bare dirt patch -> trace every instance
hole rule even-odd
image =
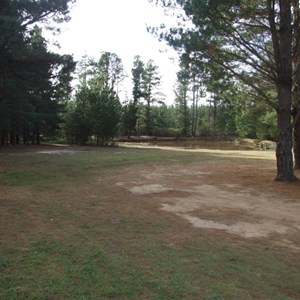
[[[232,163],[230,167],[225,163],[201,163],[185,166],[173,166],[155,167],[145,170],[135,171],[134,181],[129,180],[134,177],[126,174],[127,181],[121,185],[142,201],[146,196],[147,201],[159,201],[161,210],[171,213],[187,221],[194,227],[210,230],[219,230],[246,238],[273,238],[277,245],[288,247],[295,251],[300,251],[300,244],[293,242],[295,236],[300,236],[300,183],[290,184],[282,184],[271,181],[274,168],[270,165],[261,170],[248,165],[243,166]]]

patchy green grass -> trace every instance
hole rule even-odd
[[[125,195],[120,195],[111,183],[114,174],[130,168],[139,168],[156,165],[186,165],[195,162],[235,161],[239,160],[245,165],[261,164],[261,159],[236,157],[206,152],[197,153],[193,152],[132,149],[120,148],[101,148],[95,151],[56,155],[38,154],[0,156],[0,172],[1,238],[0,266],[1,272],[0,299],[279,299],[300,299],[300,265],[298,252],[281,251],[266,239],[241,239],[215,231],[193,228],[175,216],[157,210],[153,203],[136,202]],[[273,163],[266,159],[262,161],[267,165]]]
[[[159,163],[160,164],[169,164],[198,161],[210,159],[215,160],[211,153],[201,155],[191,152],[184,152],[164,151],[152,149],[147,150],[143,149],[117,148],[99,148],[95,151],[77,152],[70,154],[28,154],[25,156],[14,155],[8,156],[4,154],[0,155],[0,162],[5,161],[9,167],[8,169],[0,170],[0,185],[15,187],[18,186],[26,186],[47,187],[52,184],[59,185],[72,184],[76,181],[87,180],[94,175],[93,171],[99,172],[118,167],[134,165],[143,165]]]

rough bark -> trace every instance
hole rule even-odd
[[[293,119],[294,135],[293,133],[294,141],[293,147],[294,153],[294,165],[295,169],[300,169],[300,15],[299,0],[293,0],[293,27],[294,25],[293,32],[293,112],[292,117],[293,115]]]
[[[1,152],[2,144],[2,124],[0,119],[0,150]]]
[[[4,100],[4,77],[2,73],[0,73],[0,151],[1,151],[3,136],[3,130],[2,117],[3,117],[1,112],[2,108],[2,104]]]
[[[196,125],[197,127],[196,122],[196,98],[195,93],[196,95],[195,89],[195,85],[193,88],[192,105],[192,127],[191,131],[192,137],[195,137],[196,135]]]
[[[294,115],[293,119],[294,127],[294,142],[293,146],[294,156],[294,169],[300,170],[300,111],[298,108],[298,110]]]
[[[277,175],[275,179],[278,181],[292,181],[296,180],[293,169],[292,138],[292,125],[291,121],[292,107],[292,46],[293,42],[292,21],[292,4],[291,0],[268,0],[268,4],[269,22],[271,31],[275,62],[276,66],[278,101],[278,107],[277,111],[278,121],[278,139],[276,151],[277,165]],[[279,17],[279,27],[277,30],[276,19]],[[276,13],[277,4],[279,8],[279,16]]]
[[[275,179],[278,181],[292,181],[296,180],[293,170],[292,140],[291,110],[291,89],[289,85],[280,85],[278,88],[278,96],[280,104],[280,108],[277,112],[278,120],[278,139],[276,151],[277,165],[277,175]]]

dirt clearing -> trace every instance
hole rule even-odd
[[[133,176],[126,175],[127,182],[117,182],[117,185],[126,187],[133,195],[145,198],[149,201],[155,200],[160,202],[160,209],[173,214],[188,221],[193,226],[199,228],[205,228],[209,230],[221,230],[230,234],[235,234],[245,238],[254,238],[258,237],[271,238],[279,245],[287,247],[294,251],[300,251],[300,187],[299,182],[290,184],[271,181],[275,174],[274,163],[274,152],[252,151],[233,151],[209,150],[216,155],[231,155],[237,159],[248,158],[268,160],[272,163],[266,165],[262,168],[258,165],[241,164],[240,162],[222,163],[204,162],[191,164],[187,166],[181,165],[169,167],[156,167],[138,172],[134,170]],[[296,240],[296,245],[290,240],[286,236],[290,236],[292,240]],[[160,147],[160,149],[175,149],[170,147]],[[196,151],[190,150],[177,149],[177,151]],[[200,153],[206,150],[195,150]]]
[[[148,149],[105,147],[43,147],[5,149],[0,155],[0,204],[1,268],[3,283],[0,292],[0,299],[246,299],[299,299],[300,294],[299,285],[300,267],[298,258],[300,251],[300,181],[291,184],[275,182],[275,168],[274,153],[266,151],[224,151],[218,150]]]
[[[286,237],[290,236],[293,239],[300,236],[300,189],[299,184],[282,184],[270,181],[264,186],[262,181],[268,180],[265,173],[272,173],[272,167],[263,171],[259,171],[247,166],[242,167],[234,164],[205,163],[201,162],[189,166],[155,167],[145,170],[134,170],[132,174],[126,173],[126,181],[116,182],[117,186],[126,188],[134,196],[140,198],[140,201],[159,201],[161,210],[171,213],[189,222],[192,226],[209,230],[221,230],[230,234],[235,234],[245,238],[255,238],[259,237],[272,238],[276,243],[296,251],[300,251],[300,243],[295,244]],[[251,173],[252,180],[248,180]]]
[[[244,238],[268,238],[274,240],[276,244],[286,247],[294,251],[300,251],[300,242],[298,238],[300,234],[300,186],[299,182],[291,184],[274,182],[275,172],[274,163],[274,153],[270,151],[234,151],[208,150],[211,154],[216,156],[217,161],[197,162],[186,165],[178,164],[159,166],[132,166],[114,173],[107,177],[94,178],[98,183],[100,182],[108,188],[114,187],[124,197],[127,191],[129,197],[139,201],[159,203],[159,210],[167,212],[187,221],[191,226],[208,230],[219,230],[225,233],[237,235]],[[69,155],[84,152],[96,152],[96,147],[73,147],[55,146],[53,147],[37,147],[23,148],[27,151],[8,152],[13,155],[17,154],[58,155]],[[160,149],[177,151],[206,153],[206,150],[188,150],[144,145],[137,148]],[[219,161],[222,156],[232,157],[232,161]],[[244,158],[253,159],[253,163],[242,162]],[[264,162],[263,168],[258,163],[260,159]]]

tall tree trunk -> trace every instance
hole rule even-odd
[[[4,144],[9,145],[9,134],[8,130],[5,130],[4,133]]]
[[[291,112],[291,89],[290,85],[282,85],[284,84],[278,86],[279,110],[277,111],[278,121],[278,139],[276,151],[277,165],[277,172],[276,181],[292,181],[296,180],[293,170],[292,140]]]
[[[35,143],[36,132],[34,128],[32,131],[31,142],[33,146]]]
[[[292,0],[267,0],[268,7],[269,21],[272,38],[277,77],[278,105],[277,113],[278,119],[278,139],[276,151],[277,165],[277,172],[276,181],[292,181],[296,180],[293,170],[292,139],[292,125],[291,121],[292,105],[292,46],[293,42],[292,19]],[[279,20],[279,29],[276,24],[278,18]],[[277,7],[279,10],[279,15],[277,12]]]
[[[39,127],[36,132],[36,141],[37,145],[40,145],[40,139],[41,141],[40,137],[40,134]]]
[[[187,135],[187,134],[189,127],[189,117],[187,101],[187,90],[185,87],[183,92],[182,99],[182,103],[180,106],[181,112],[182,130],[182,134],[185,138]]]
[[[28,145],[29,141],[29,134],[28,121],[25,121],[25,124],[23,128],[23,144],[26,145],[24,144]]]
[[[11,145],[16,146],[17,140],[17,133],[16,126],[14,123],[13,128],[13,130],[10,134],[10,143]]]
[[[192,105],[192,137],[195,137],[196,135],[196,99],[195,84],[193,84],[193,88]]]
[[[152,136],[152,122],[151,109],[151,105],[150,100],[151,99],[147,100],[146,113],[146,131],[148,136]]]
[[[0,119],[0,150],[1,152],[2,144],[2,133],[3,135],[2,130],[2,123]]]
[[[300,169],[300,13],[299,0],[292,0],[293,4],[293,24],[294,28],[293,41],[293,112],[292,117],[293,115],[294,139],[294,165],[295,169]]]
[[[298,109],[293,116],[294,132],[294,148],[293,146],[294,154],[294,168],[298,170],[300,169],[300,110],[298,107]]]
[[[213,98],[213,134],[214,136],[218,135],[216,133],[216,126],[217,116],[217,112],[218,106],[217,99],[219,95],[217,94],[215,94]]]
[[[0,109],[1,111],[3,100],[4,102],[4,76],[1,72],[0,75]],[[2,145],[3,137],[3,125],[2,121],[3,116],[0,110],[0,152],[3,144]]]

